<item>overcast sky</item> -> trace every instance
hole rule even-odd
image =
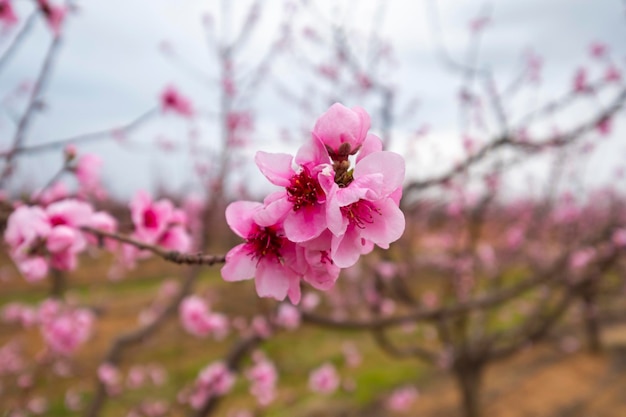
[[[27,139],[29,145],[126,123],[157,104],[163,86],[172,83],[191,96],[201,113],[191,124],[169,115],[154,120],[131,136],[134,147],[125,148],[110,140],[80,147],[81,152],[98,152],[104,157],[104,179],[121,197],[164,181],[174,190],[187,193],[194,188],[186,145],[189,129],[198,129],[205,144],[213,142],[216,134],[207,115],[217,109],[217,67],[213,48],[203,28],[203,20],[210,13],[218,36],[225,40],[237,34],[250,1],[240,0],[227,2],[230,6],[222,8],[219,1],[197,0],[81,0],[79,12],[71,16],[45,97],[46,111],[38,115]],[[482,35],[479,65],[491,69],[499,86],[506,85],[519,71],[524,53],[531,50],[544,59],[541,86],[515,104],[523,110],[566,93],[571,88],[574,71],[581,66],[588,67],[592,79],[600,76],[606,66],[589,58],[589,43],[600,42],[608,45],[613,61],[623,70],[626,66],[626,7],[623,0],[496,0],[485,2],[474,0],[388,0],[383,11],[374,0],[312,1],[319,14],[303,9],[293,18],[298,37],[303,26],[309,26],[328,36],[329,23],[346,25],[355,38],[375,31],[394,46],[394,65],[386,68],[380,75],[396,87],[399,108],[416,98],[420,104],[416,113],[394,125],[394,149],[401,150],[418,129],[429,126],[429,136],[417,145],[418,158],[410,163],[411,174],[424,177],[443,165],[451,165],[460,154],[460,132],[458,105],[459,75],[448,69],[439,57],[437,26],[451,57],[463,62],[469,43],[469,22],[481,13],[489,13],[491,22]],[[277,95],[271,76],[299,92],[312,78],[286,56],[277,59],[271,75],[248,106],[257,113],[255,140],[259,149],[280,151],[280,129],[311,128],[315,119],[307,120]],[[51,36],[46,26],[39,21],[16,55],[0,74],[0,97],[4,97],[4,113],[0,121],[0,146],[5,147],[11,142],[13,127],[10,116],[24,104],[7,99],[20,83],[34,79]],[[285,10],[283,1],[268,0],[263,3],[260,23],[235,61],[244,68],[254,65],[279,32]],[[608,181],[611,166],[626,159],[623,115],[616,122],[617,133],[587,167],[593,177]],[[59,153],[22,158],[16,184],[42,185],[61,163]],[[575,121],[607,102],[610,96],[587,101],[567,114]],[[348,105],[362,105],[373,114],[375,130],[379,121],[376,101],[360,103],[355,96],[339,97]],[[180,145],[181,152],[153,151],[155,141],[165,138]],[[162,53],[164,41],[185,60],[185,66],[177,64]],[[15,2],[22,21],[30,13],[30,2]],[[13,35],[6,34],[0,46],[5,49]],[[319,62],[320,56],[309,56],[311,62]],[[317,103],[314,111],[322,112],[324,108]],[[437,3],[436,14],[429,3]],[[256,149],[247,150],[251,159]]]

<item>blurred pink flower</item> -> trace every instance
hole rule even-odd
[[[590,92],[591,88],[588,83],[587,76],[587,72],[585,68],[579,68],[575,74],[574,79],[573,87],[574,91],[579,93],[583,93]]]
[[[66,11],[65,7],[53,5],[47,0],[37,0],[39,7],[52,31],[55,37],[60,35],[60,33],[62,24],[65,17]]]
[[[386,403],[388,409],[397,412],[401,412],[408,411],[413,404],[418,398],[419,394],[416,388],[411,386],[406,386],[395,389],[389,396]]]
[[[228,319],[222,314],[212,313],[204,300],[198,296],[194,295],[184,299],[179,308],[179,315],[183,326],[187,332],[199,337],[205,337],[212,333],[218,339],[224,338],[228,331]]]
[[[254,395],[261,406],[267,406],[275,399],[276,393],[276,386],[278,378],[278,374],[273,363],[266,358],[261,358],[255,362],[253,367],[246,372],[246,376],[251,383],[250,392]]]
[[[301,316],[300,312],[297,308],[292,305],[285,303],[281,303],[278,308],[275,320],[276,324],[288,330],[292,330],[297,329],[300,325],[301,320]]]
[[[70,355],[74,353],[78,347],[85,343],[91,334],[94,320],[94,316],[89,310],[83,309],[73,309],[66,306],[62,306],[56,301],[48,300],[41,305],[40,314],[41,330],[45,341],[48,346],[54,352],[63,355]]]
[[[340,379],[335,367],[331,363],[326,363],[310,373],[309,380],[309,388],[314,392],[324,394],[330,394],[336,391],[340,383]]]
[[[15,13],[12,6],[11,0],[0,0],[0,20],[5,27],[9,27],[17,23],[18,21],[17,15]]]
[[[193,409],[200,409],[206,401],[213,397],[225,395],[230,391],[235,381],[235,375],[221,362],[215,362],[202,370],[196,380],[191,394],[187,400]]]
[[[192,117],[194,114],[192,103],[188,98],[184,96],[173,86],[169,86],[161,93],[161,106],[164,112],[171,111],[185,117]]]
[[[608,52],[608,48],[606,44],[601,42],[593,42],[589,47],[589,52],[592,57],[597,59],[601,59],[605,57],[606,56]]]

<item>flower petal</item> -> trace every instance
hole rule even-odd
[[[230,204],[225,210],[226,221],[230,228],[238,235],[243,238],[247,238],[251,231],[254,224],[253,219],[253,215],[262,207],[262,203],[247,201],[237,201]]]
[[[225,265],[222,267],[221,272],[223,279],[227,281],[237,281],[249,279],[254,277],[257,267],[257,263],[248,252],[247,244],[240,244],[232,249],[227,253]]]
[[[255,162],[260,170],[270,182],[276,185],[286,187],[290,185],[290,179],[295,173],[292,167],[293,158],[290,154],[276,153],[270,153],[258,151],[255,156]]]
[[[385,199],[374,203],[380,214],[373,217],[374,221],[361,230],[361,237],[374,243],[382,248],[387,249],[390,243],[399,239],[402,235],[405,229],[405,221],[404,214],[396,205],[392,199]]]

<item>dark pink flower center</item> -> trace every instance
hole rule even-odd
[[[323,264],[328,264],[326,263],[333,265],[334,263],[328,251],[320,251],[320,262]]]
[[[261,227],[255,225],[255,228],[252,233],[248,236],[247,241],[250,256],[260,259],[267,256],[270,256],[274,258],[281,258],[281,251],[285,239],[281,236],[279,236],[276,228],[272,227]]]
[[[66,225],[67,223],[66,219],[64,217],[57,215],[56,215],[49,218],[49,221],[52,226]]]
[[[373,215],[381,215],[380,211],[372,202],[364,200],[360,200],[345,207],[341,207],[341,211],[344,217],[348,219],[351,225],[353,225],[361,229],[365,228],[367,224],[373,224],[375,219]]]
[[[150,228],[156,228],[158,225],[158,217],[154,210],[150,208],[149,208],[143,212],[143,223],[145,227]]]
[[[288,201],[293,204],[293,210],[297,211],[302,208],[316,205],[323,195],[323,191],[317,179],[312,177],[311,176],[309,170],[304,166],[302,170],[299,174],[293,176],[290,180],[290,184],[287,188],[288,197]]]

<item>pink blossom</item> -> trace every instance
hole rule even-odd
[[[228,320],[223,314],[211,313],[207,304],[201,297],[193,295],[184,299],[179,308],[179,313],[181,321],[185,330],[194,335],[200,337],[205,337],[210,334],[214,334],[216,338],[221,339],[226,336],[228,329]]]
[[[273,184],[284,187],[285,191],[274,195],[272,203],[268,209],[274,211],[279,218],[284,218],[283,225],[286,237],[293,242],[302,242],[310,240],[318,236],[326,229],[325,196],[318,179],[318,175],[329,162],[328,154],[319,141],[312,140],[298,150],[295,160],[288,154],[271,154],[263,152],[256,152],[255,161],[260,170]],[[297,171],[292,168],[293,161],[299,166]]]
[[[150,243],[154,243],[164,232],[167,228],[174,209],[172,203],[168,200],[164,199],[154,202],[147,192],[143,191],[138,191],[130,204],[131,216],[137,234],[143,239]]]
[[[609,135],[611,132],[611,118],[609,117],[603,117],[597,122],[596,127],[596,128],[600,135],[605,136]]]
[[[182,210],[174,208],[170,200],[164,199],[154,202],[147,192],[143,191],[139,191],[130,203],[131,215],[132,220],[135,227],[134,237],[145,242],[162,246],[168,249],[184,252],[190,249],[192,243],[189,235],[186,229],[187,219],[186,215]],[[133,249],[127,249],[127,255],[136,256]]]
[[[163,386],[167,380],[167,372],[162,366],[155,364],[151,364],[147,366],[147,374],[149,375],[150,379],[155,386]]]
[[[80,187],[80,192],[86,194],[93,194],[101,198],[104,194],[101,184],[101,168],[103,163],[101,158],[94,154],[86,154],[79,158],[75,169],[75,173]]]
[[[60,6],[56,6],[52,4],[47,0],[37,0],[39,7],[52,31],[55,36],[59,36],[60,34],[62,24],[65,17],[66,12],[65,7]]]
[[[196,380],[188,401],[192,408],[196,409],[200,409],[206,401],[213,397],[225,395],[230,391],[235,381],[235,377],[232,372],[228,369],[224,363],[220,362],[215,362],[202,370]]]
[[[297,303],[300,298],[300,276],[298,262],[296,251],[296,245],[285,237],[284,230],[276,218],[276,213],[271,210],[265,210],[262,204],[253,202],[239,201],[230,204],[226,210],[226,220],[231,229],[238,235],[247,241],[235,247],[227,253],[225,264],[221,271],[223,278],[227,281],[236,281],[249,279],[254,277],[258,295],[262,297],[272,297],[278,300],[282,300],[288,295],[293,303]]]
[[[358,151],[365,140],[368,131],[370,127],[370,118],[366,111],[360,107],[348,108],[339,103],[334,103],[317,121],[313,129],[312,135],[323,143],[328,150],[331,158],[341,160],[346,159],[348,155],[353,155]]]
[[[541,72],[543,65],[543,58],[536,54],[532,50],[527,52],[526,56],[526,60],[527,70],[529,75],[530,81],[537,83],[541,81]]]
[[[48,403],[46,399],[42,397],[38,396],[30,399],[27,404],[26,408],[33,414],[42,414],[46,412],[48,408]]]
[[[136,389],[141,387],[145,384],[146,380],[146,372],[144,368],[140,366],[134,366],[129,369],[127,376],[127,383],[126,383],[129,388]]]
[[[33,194],[32,200],[46,206],[54,202],[65,199],[69,197],[70,193],[65,183],[59,181],[55,181],[52,185],[41,191],[38,191]]]
[[[232,97],[234,97],[237,91],[236,86],[234,81],[231,76],[227,76],[223,78],[222,82],[222,86],[223,90],[227,96]]]
[[[475,33],[482,31],[486,26],[490,24],[491,20],[488,16],[484,16],[471,20],[469,26],[471,31]]]
[[[6,242],[10,248],[10,255],[16,263],[17,267],[27,280],[33,282],[41,279],[47,275],[48,269],[48,265],[43,256],[33,253],[32,248],[38,247],[41,243],[45,241],[50,233],[52,228],[49,222],[45,211],[39,207],[20,206],[9,217],[4,237]]]
[[[192,117],[194,113],[191,101],[180,93],[174,86],[169,86],[161,93],[161,105],[164,112],[171,111],[185,117]]]
[[[589,50],[590,55],[594,58],[598,59],[602,59],[603,58],[607,55],[608,49],[607,45],[603,43],[599,42],[595,42],[590,45]]]
[[[65,398],[65,405],[69,411],[79,411],[81,408],[81,396],[73,389],[69,389],[66,391]]]
[[[331,257],[331,247],[333,236],[330,231],[325,230],[320,236],[307,242],[301,244],[302,251],[307,268],[304,274],[304,280],[315,288],[324,291],[331,289],[334,285],[340,274],[340,269]]]
[[[79,228],[88,224],[94,211],[89,204],[75,200],[69,199],[50,204],[45,210],[39,207],[32,207],[22,206],[15,210],[9,218],[4,238],[10,247],[10,254],[20,270],[27,280],[33,281],[43,278],[51,267],[61,270],[71,270],[75,268],[77,260],[76,255],[86,247],[86,240]]]
[[[105,362],[98,367],[97,372],[97,376],[99,380],[106,388],[109,394],[114,394],[118,392],[120,388],[121,378],[121,374],[119,369],[113,363]]]
[[[590,92],[590,87],[588,83],[587,76],[587,72],[585,68],[579,68],[575,74],[574,81],[574,91],[580,93]]]
[[[15,302],[7,304],[2,308],[2,320],[8,323],[18,323],[24,327],[30,327],[38,322],[38,318],[37,311],[33,308],[23,304]]]
[[[117,231],[117,220],[115,219],[109,214],[105,212],[96,212],[91,217],[88,226],[95,229],[107,232],[112,233]],[[107,250],[113,251],[118,247],[118,242],[112,239],[105,238],[103,241]],[[87,233],[87,240],[90,244],[95,245],[99,243],[97,237]]]
[[[389,281],[393,279],[398,273],[399,268],[397,264],[393,262],[389,261],[380,261],[375,265],[375,269],[379,276],[384,280]]]
[[[405,229],[405,218],[398,206],[404,174],[404,159],[397,153],[380,151],[371,153],[358,160],[352,174],[352,180],[341,188],[335,182],[332,176],[320,175],[320,182],[327,195],[327,216],[328,228],[332,233],[331,256],[336,265],[342,268],[354,265],[361,254],[367,253],[372,250],[374,244],[387,249],[390,243],[400,238]]]
[[[314,292],[308,292],[303,296],[302,301],[302,309],[305,311],[312,311],[318,306],[320,302],[320,298],[318,294]]]
[[[355,344],[350,342],[342,344],[342,350],[347,366],[354,368],[359,366],[362,362],[362,357]]]
[[[615,246],[620,247],[626,247],[626,228],[622,228],[615,231],[612,236],[612,241]]]
[[[586,266],[592,261],[596,254],[596,250],[593,248],[585,248],[576,251],[571,255],[570,262],[570,267],[574,270],[582,269]]]
[[[329,363],[325,363],[325,364],[311,372],[309,379],[309,387],[313,392],[325,394],[330,394],[336,391],[340,383],[340,379],[335,367]]]
[[[93,315],[90,311],[83,309],[62,308],[56,301],[47,300],[42,306],[40,310],[41,324],[41,330],[45,341],[52,351],[62,355],[70,355],[90,337],[94,319]]]
[[[399,412],[408,411],[417,398],[418,398],[419,394],[416,388],[411,386],[407,386],[398,388],[393,391],[388,398],[386,403],[388,409],[392,411]]]
[[[281,303],[278,308],[276,315],[276,324],[288,330],[292,330],[297,329],[300,325],[301,320],[301,316],[300,312],[297,308],[292,305],[285,303]]]
[[[272,333],[272,329],[269,322],[264,316],[260,315],[255,315],[252,320],[250,326],[253,332],[258,336],[264,339],[266,339],[270,337]]]
[[[611,65],[606,69],[604,77],[605,81],[609,82],[613,82],[617,83],[621,81],[622,77],[621,72],[615,65]]]
[[[18,21],[17,15],[15,13],[12,6],[11,0],[0,0],[0,20],[5,27],[9,27],[17,23]]]
[[[274,365],[272,362],[265,358],[262,358],[256,361],[255,365],[246,372],[246,376],[251,383],[250,392],[254,395],[261,406],[267,406],[275,399],[276,393],[276,386],[278,378],[278,374]]]
[[[336,66],[326,65],[320,65],[318,68],[318,73],[324,77],[332,81],[336,81],[337,80],[339,76],[339,72],[337,67]]]

